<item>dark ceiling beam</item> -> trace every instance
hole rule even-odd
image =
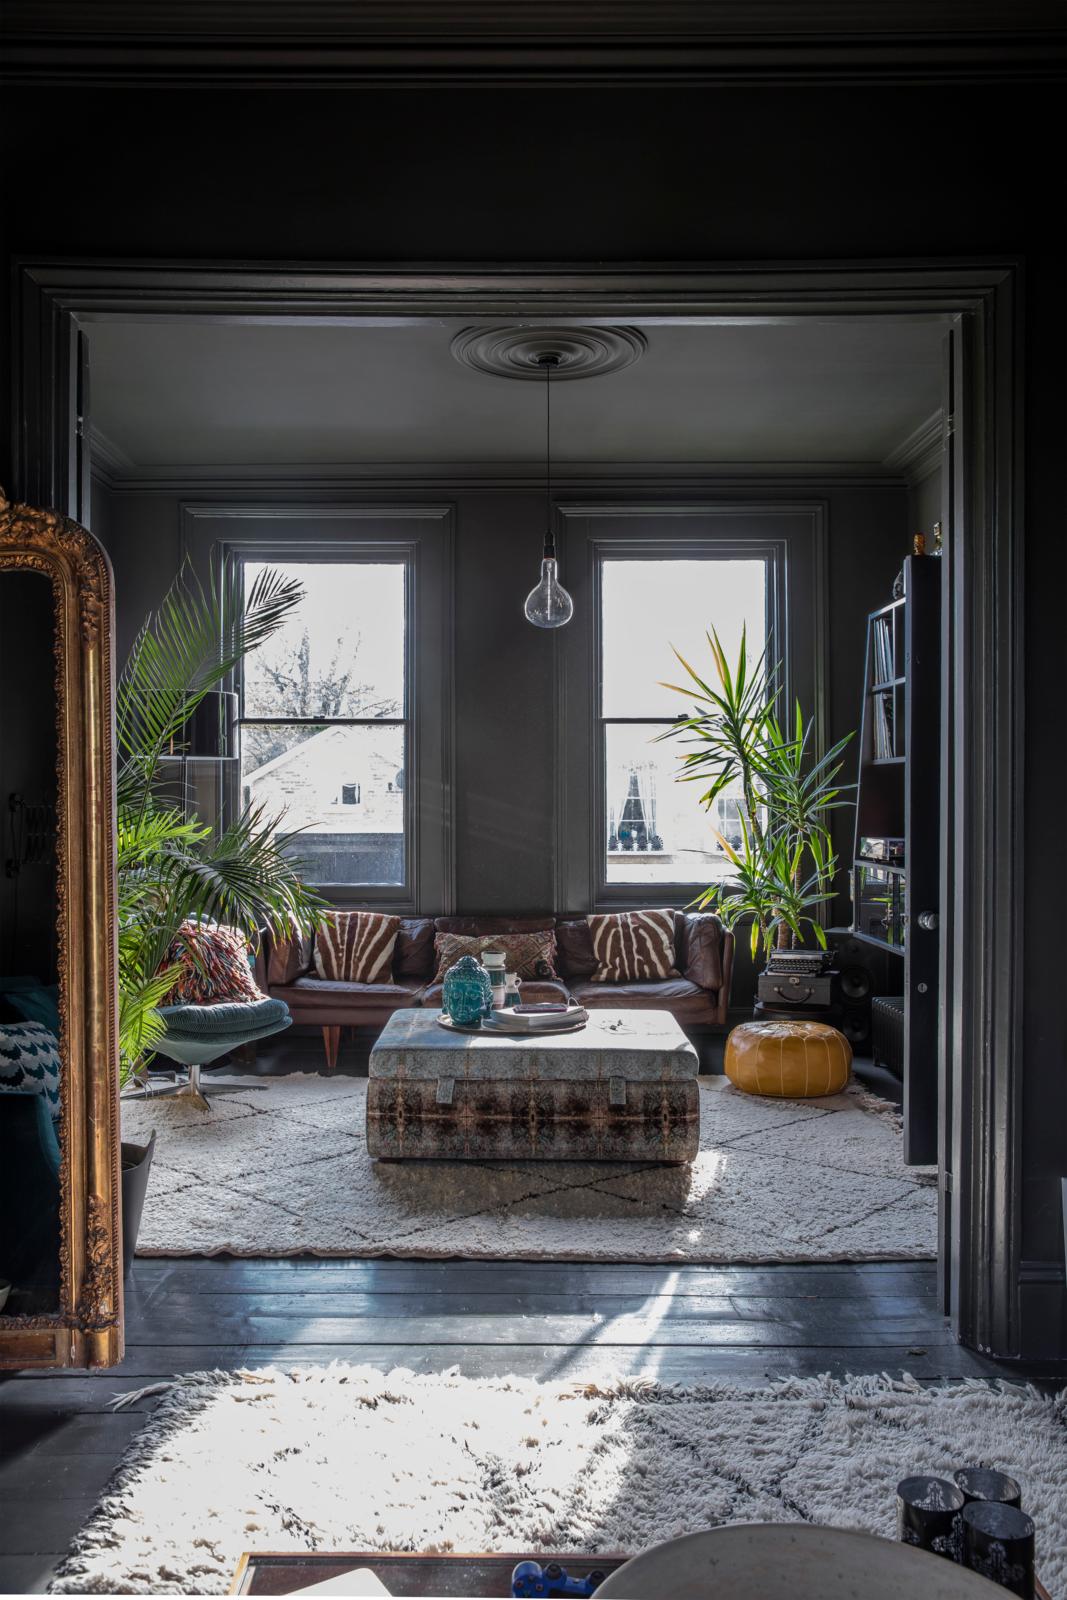
[[[12,34],[96,37],[112,34],[165,38],[232,34],[246,40],[284,36],[297,39],[390,37],[396,40],[478,38],[619,40],[628,37],[695,39],[732,35],[900,36],[1058,31],[1064,25],[1060,0],[91,0],[5,0],[6,27]]]
[[[1063,74],[1064,15],[1060,0],[777,0],[486,0],[468,5],[439,0],[142,0],[4,0],[2,74],[8,81],[118,83],[426,81],[593,82],[941,81],[1054,78]]]

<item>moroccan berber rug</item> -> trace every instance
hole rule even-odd
[[[676,1535],[737,1521],[812,1522],[895,1535],[895,1484],[913,1471],[948,1476],[960,1463],[994,1463],[1017,1478],[1037,1527],[1037,1569],[1053,1596],[1067,1583],[1067,1391],[1051,1400],[1021,1386],[970,1380],[937,1388],[879,1378],[781,1380],[759,1389],[727,1384],[682,1389],[639,1378],[599,1385],[545,1384],[515,1378],[477,1379],[336,1365],[330,1368],[194,1374],[176,1381],[133,1443],[53,1585],[57,1593],[224,1593],[243,1550],[345,1550],[634,1552]]]
[[[933,1259],[936,1255],[936,1187],[932,1171],[904,1167],[899,1119],[891,1105],[857,1088],[819,1100],[783,1101],[745,1096],[722,1078],[701,1079],[701,1149],[695,1163],[681,1167],[580,1162],[373,1162],[364,1144],[366,1079],[296,1074],[266,1080],[267,1090],[215,1098],[208,1112],[174,1099],[123,1102],[123,1137],[143,1141],[154,1127],[158,1138],[138,1247],[139,1254],[273,1256],[300,1254],[709,1264]]]

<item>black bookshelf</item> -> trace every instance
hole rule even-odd
[[[904,562],[904,594],[868,616],[852,878],[853,936],[900,958],[905,1008],[905,1159],[917,1165],[936,1161],[937,1105],[938,922],[940,801],[940,558],[914,555]]]

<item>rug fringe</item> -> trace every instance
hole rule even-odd
[[[113,1396],[109,1403],[109,1409],[117,1412],[131,1407],[143,1399],[156,1395],[164,1394],[173,1388],[176,1380],[161,1381],[135,1390],[122,1392]]]

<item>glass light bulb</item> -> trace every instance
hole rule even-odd
[[[524,607],[526,618],[536,626],[548,629],[560,627],[569,622],[573,614],[573,599],[558,581],[558,564],[555,558],[547,557],[542,560],[540,582],[528,595]]]

